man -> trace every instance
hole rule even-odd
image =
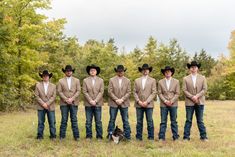
[[[165,141],[165,134],[167,126],[167,119],[168,113],[170,114],[171,128],[172,133],[173,135],[172,137],[174,141],[178,139],[179,137],[178,132],[177,117],[177,113],[178,99],[180,92],[180,85],[178,80],[172,77],[174,75],[175,71],[175,70],[173,67],[167,66],[163,69],[161,69],[162,74],[166,77],[162,79],[158,82],[158,92],[160,100],[161,124],[160,122],[159,141]]]
[[[152,70],[152,66],[151,68],[148,64],[143,64],[143,66],[138,68],[139,70],[139,72],[141,72],[143,76],[139,78],[136,79],[134,83],[134,93],[136,112],[137,116],[136,135],[136,139],[138,140],[142,140],[143,124],[144,113],[145,113],[147,122],[148,138],[150,140],[154,140],[154,126],[152,116],[153,114],[154,100],[156,96],[157,91],[156,90],[156,80],[153,78],[149,76],[149,74]]]
[[[128,108],[130,105],[130,98],[129,100],[131,93],[131,83],[129,79],[124,76],[126,70],[123,65],[118,65],[117,68],[114,68],[115,73],[116,71],[116,76],[112,77],[109,82],[108,89],[109,99],[108,103],[110,107],[109,109],[110,117],[108,128],[108,138],[111,139],[112,135],[114,132],[115,127],[115,123],[118,111],[119,110],[121,115],[123,124],[124,134],[125,139],[130,140],[131,138],[131,131],[128,119]]]
[[[61,117],[60,134],[60,138],[61,140],[65,138],[66,134],[67,124],[69,113],[70,115],[71,123],[73,134],[74,140],[76,140],[76,142],[79,138],[79,133],[77,119],[77,115],[79,100],[79,96],[81,89],[80,83],[79,79],[76,78],[71,75],[74,73],[75,69],[73,69],[71,65],[66,65],[65,69],[62,68],[62,70],[65,74],[65,77],[59,80],[59,82],[57,88],[58,93],[60,97],[60,107],[61,113],[62,119]]]
[[[91,76],[89,76],[83,80],[83,92],[85,97],[84,101],[86,117],[86,137],[87,139],[91,139],[92,137],[92,123],[93,115],[95,119],[96,131],[96,138],[98,139],[102,139],[103,137],[103,131],[101,118],[102,112],[103,99],[104,87],[104,83],[103,79],[97,76],[100,72],[100,67],[97,66],[93,64],[91,65],[86,67],[86,69],[87,73]]]
[[[53,74],[48,72],[48,70],[44,70],[43,73],[39,73],[39,75],[42,79],[42,81],[36,84],[35,93],[37,106],[38,114],[38,128],[37,139],[41,140],[42,139],[43,139],[44,124],[45,120],[45,115],[47,114],[48,121],[50,130],[50,139],[54,140],[56,137],[56,130],[55,123],[56,125],[55,113],[55,109],[56,89],[56,85],[53,84],[49,81]]]
[[[198,73],[198,70],[201,66],[201,64],[196,62],[197,61],[193,61],[189,64],[187,64],[187,66],[191,74],[183,78],[183,91],[185,95],[186,115],[186,120],[184,128],[184,135],[183,139],[186,140],[190,140],[190,130],[191,130],[193,115],[195,111],[197,122],[198,128],[200,132],[200,139],[203,141],[207,141],[207,136],[206,129],[203,122],[203,116],[205,100],[205,96],[207,88],[206,78]]]

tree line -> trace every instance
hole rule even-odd
[[[101,67],[101,72],[100,76],[104,79],[105,87],[105,96],[107,99],[107,87],[109,79],[115,75],[114,68],[117,64],[123,64],[127,69],[126,76],[133,82],[135,78],[139,77],[138,67],[145,63],[149,63],[153,68],[152,76],[158,80],[163,77],[159,70],[167,65],[173,66],[176,70],[174,77],[179,79],[182,84],[182,79],[188,72],[186,64],[192,60],[196,60],[202,64],[200,72],[208,78],[208,87],[207,99],[217,99],[222,100],[235,99],[235,40],[235,30],[231,34],[231,39],[228,45],[230,52],[230,58],[222,56],[218,59],[211,57],[204,49],[200,50],[193,55],[182,48],[177,40],[173,39],[166,43],[158,42],[156,38],[150,36],[143,49],[136,47],[132,51],[128,52],[118,49],[113,38],[103,41],[98,41],[94,39],[88,40],[85,44],[81,45],[76,37],[68,37],[63,32],[66,19],[58,19],[48,20],[48,17],[38,12],[39,9],[50,9],[50,0],[2,0],[0,3],[0,93],[0,111],[23,109],[32,106],[34,98],[33,90],[36,82],[41,80],[38,73],[45,69],[53,73],[52,82],[55,83],[64,75],[61,69],[67,64],[71,64],[76,69],[75,76],[82,81],[87,75],[85,68],[92,63],[96,64]],[[179,98],[183,99],[183,92]]]

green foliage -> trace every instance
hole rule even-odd
[[[235,63],[235,51],[234,47],[235,32],[232,32],[229,48],[232,56],[228,59],[222,58],[218,61],[214,59],[203,49],[192,57],[182,48],[176,39],[171,39],[168,44],[158,42],[154,37],[150,36],[143,50],[137,47],[132,52],[119,51],[113,38],[106,41],[88,40],[84,45],[80,45],[76,37],[68,37],[64,35],[63,30],[66,23],[66,19],[60,19],[48,20],[46,16],[37,12],[38,9],[50,9],[50,0],[2,0],[0,3],[0,79],[0,111],[8,110],[23,109],[33,104],[33,91],[35,83],[40,80],[38,73],[46,68],[53,73],[52,82],[57,83],[60,78],[64,76],[62,69],[66,64],[71,64],[76,70],[74,75],[82,80],[89,75],[86,72],[86,66],[90,64],[96,64],[101,67],[101,71],[100,76],[104,79],[105,85],[105,96],[107,99],[107,88],[109,79],[115,75],[114,68],[119,64],[123,64],[127,69],[126,75],[132,82],[141,75],[138,71],[138,67],[145,63],[150,64],[153,68],[152,76],[158,80],[164,77],[159,70],[167,65],[173,66],[176,70],[174,77],[176,77],[182,84],[182,79],[188,72],[186,65],[189,61],[193,59],[202,63],[201,73],[208,77],[209,81],[208,99],[235,99],[235,81],[234,77],[235,73],[234,67]],[[183,98],[183,92],[179,98]]]

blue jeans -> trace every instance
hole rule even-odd
[[[103,133],[102,123],[101,119],[102,113],[102,109],[103,108],[94,106],[90,107],[87,107],[86,105],[85,109],[86,117],[86,138],[92,138],[92,123],[93,115],[95,119],[96,133],[96,138],[102,139]]]
[[[136,139],[141,140],[142,140],[143,124],[144,113],[145,113],[147,122],[148,138],[149,140],[153,140],[154,138],[154,125],[152,116],[153,114],[153,108],[144,108],[140,107],[142,108],[136,108],[137,121],[136,130],[137,134],[136,132]]]
[[[167,121],[168,111],[170,115],[171,125],[171,129],[173,136],[172,135],[173,140],[175,140],[179,138],[178,131],[178,127],[176,119],[177,119],[177,107],[162,107],[160,108],[161,114],[161,119],[159,135],[159,139],[161,139],[165,140],[165,134],[167,126]]]
[[[207,135],[205,126],[203,120],[204,105],[196,105],[192,106],[186,106],[186,120],[184,128],[184,137],[182,138],[187,139],[189,140],[190,138],[190,132],[192,124],[192,122],[194,111],[195,111],[197,121],[197,125],[200,133],[200,138],[203,139],[207,139]]]
[[[110,107],[109,111],[110,115],[110,118],[108,128],[108,134],[112,134],[114,130],[115,126],[116,117],[117,117],[118,110],[120,110],[120,112],[123,124],[124,133],[124,137],[127,139],[131,139],[131,131],[128,119],[129,118],[128,113],[128,107],[124,108],[120,107],[114,108],[116,107]]]
[[[50,138],[56,138],[56,128],[55,126],[56,122],[55,115],[55,111],[49,111],[45,109],[43,110],[38,110],[38,129],[37,138],[43,138],[44,125],[45,121],[45,116],[47,113],[47,117],[49,125],[50,134]]]
[[[71,124],[74,138],[77,139],[79,138],[79,132],[78,127],[77,116],[78,106],[72,105],[67,105],[65,106],[60,106],[61,114],[61,118],[60,133],[60,137],[61,139],[65,138],[66,134],[67,125],[69,113],[70,113]]]

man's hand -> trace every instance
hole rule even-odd
[[[120,105],[124,102],[123,99],[117,99],[115,102],[119,105]]]
[[[146,101],[142,103],[143,107],[147,107],[148,103],[147,101]]]
[[[143,107],[143,102],[139,100],[138,103],[139,105]]]
[[[199,98],[197,96],[193,96],[192,99],[194,103],[198,103],[199,102]]]
[[[48,110],[49,109],[49,105],[45,103],[41,106],[43,106],[43,108]]]
[[[92,100],[91,99],[90,103],[93,107],[94,106],[96,105],[96,101]]]
[[[73,103],[73,99],[72,98],[68,98],[66,101],[67,104],[71,105]]]
[[[173,103],[170,101],[168,100],[164,102],[166,105],[167,106],[172,106]]]

